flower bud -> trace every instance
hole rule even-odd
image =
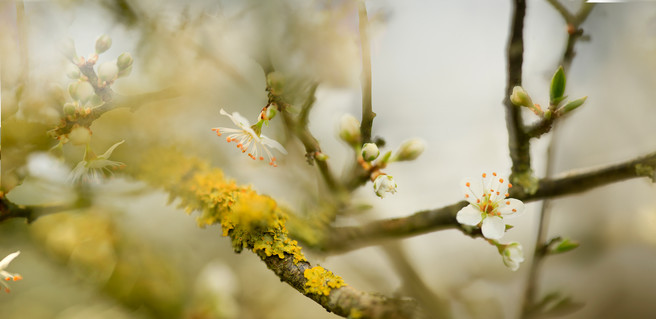
[[[91,133],[88,128],[81,127],[77,127],[73,128],[69,134],[68,137],[70,141],[73,145],[85,145],[89,143],[91,137]]]
[[[515,271],[519,268],[519,264],[523,262],[524,258],[522,246],[518,242],[513,242],[506,245],[501,245],[502,249],[500,249],[500,253],[502,256],[504,264],[513,271]]]
[[[95,47],[96,54],[100,54],[108,50],[111,46],[112,42],[111,38],[107,35],[103,34],[96,40]]]
[[[359,143],[361,139],[360,130],[360,123],[356,118],[349,114],[345,114],[340,120],[339,135],[341,139],[352,145],[360,144]]]
[[[533,107],[533,103],[530,97],[526,91],[520,86],[515,86],[513,89],[512,95],[511,95],[510,99],[513,104],[517,106]]]
[[[132,65],[130,65],[130,66],[124,69],[121,69],[118,73],[118,78],[127,76],[131,73],[132,69]]]
[[[63,111],[65,115],[73,115],[75,112],[76,107],[75,103],[68,102],[63,105]]]
[[[74,99],[84,103],[94,94],[94,89],[92,85],[87,81],[82,81],[72,84],[69,88],[69,92]]]
[[[78,58],[75,47],[74,42],[71,38],[67,38],[60,42],[59,45],[59,49],[65,57],[71,61],[76,62],[77,62]]]
[[[375,160],[380,154],[380,152],[376,144],[372,143],[366,143],[363,145],[362,152],[362,156],[365,161],[369,162]]]
[[[117,62],[116,64],[119,70],[123,70],[131,66],[133,62],[133,59],[129,53],[125,52],[124,52],[117,58]]]
[[[425,144],[422,140],[415,138],[408,140],[404,141],[399,148],[394,156],[393,161],[409,161],[414,160],[422,154],[425,148]]]
[[[98,75],[101,80],[107,82],[111,83],[112,82],[117,78],[119,71],[119,69],[117,65],[114,61],[107,61],[109,62],[105,62],[99,66],[98,71]]]
[[[375,179],[373,184],[374,190],[377,196],[383,198],[389,193],[393,194],[396,193],[397,184],[395,182],[392,176],[384,174],[381,174]]]
[[[71,79],[73,79],[75,80],[80,78],[80,71],[78,67],[72,64],[69,64],[66,69],[66,76]]]

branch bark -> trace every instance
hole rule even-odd
[[[467,201],[461,201],[444,207],[430,210],[421,211],[409,216],[375,221],[359,226],[335,228],[326,238],[323,242],[313,246],[320,250],[333,253],[347,251],[375,244],[382,239],[411,237],[431,232],[449,229],[458,229],[471,236],[480,236],[479,231],[473,231],[457,222],[455,216],[460,209],[468,205]],[[567,173],[555,178],[544,178],[539,181],[539,189],[533,194],[527,194],[521,191],[511,192],[510,197],[527,202],[579,193],[595,188],[628,179],[640,177],[648,177],[656,181],[656,151],[645,156],[621,163],[587,171],[575,171]]]

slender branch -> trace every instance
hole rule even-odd
[[[371,59],[370,47],[368,35],[368,20],[365,2],[360,0],[359,5],[359,28],[362,51],[362,111],[361,134],[363,143],[371,142],[371,132],[374,118],[376,115],[372,110],[372,82]]]
[[[548,4],[549,3],[557,10],[567,23],[572,23],[573,20],[574,22],[574,16],[557,0],[547,0]]]
[[[310,163],[315,162],[326,184],[331,191],[336,191],[342,188],[332,173],[328,165],[327,161],[317,159],[315,155],[322,152],[318,141],[312,134],[307,127],[309,110],[312,106],[315,100],[315,95],[317,87],[316,83],[311,88],[307,99],[303,106],[299,119],[295,120],[289,112],[288,109],[290,105],[284,101],[280,96],[271,95],[270,98],[281,107],[281,114],[286,127],[290,128],[296,136],[302,143],[306,150],[306,154]]]
[[[386,254],[390,262],[402,279],[402,291],[416,300],[425,313],[429,313],[436,317],[447,318],[451,316],[448,300],[440,298],[428,287],[416,270],[406,255],[404,250],[400,242],[395,241],[382,246],[383,250]]]
[[[523,35],[524,21],[526,10],[526,4],[525,0],[514,0],[513,12],[510,36],[507,48],[508,68],[508,74],[504,102],[506,113],[506,122],[509,135],[509,149],[512,162],[512,168],[511,181],[516,182],[516,177],[529,173],[531,168],[529,136],[523,131],[523,121],[520,107],[514,105],[510,100],[513,88],[522,84],[523,45]]]
[[[546,249],[543,249],[548,231],[548,217],[550,210],[552,201],[549,199],[545,199],[542,203],[539,216],[537,237],[535,247],[523,298],[522,311],[523,316],[529,315],[535,301],[535,293],[537,289],[537,280],[542,261],[545,255]],[[549,178],[552,175],[554,167],[554,157],[557,135],[553,132],[547,149],[546,160],[546,164],[545,177]]]
[[[455,216],[460,209],[469,204],[465,200],[444,207],[430,210],[421,211],[409,216],[375,221],[359,226],[335,228],[332,233],[326,237],[324,242],[314,246],[318,249],[333,252],[341,252],[375,244],[378,239],[401,238],[415,236],[430,232],[449,229],[458,229],[472,236],[479,236],[479,232],[473,232],[468,227],[460,225],[456,220]],[[583,172],[577,171],[571,172],[555,178],[544,178],[538,181],[538,190],[533,194],[529,194],[519,191],[511,192],[510,196],[527,202],[579,193],[595,188],[628,179],[640,177],[649,177],[656,180],[656,152],[621,163]]]

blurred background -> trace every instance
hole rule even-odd
[[[111,158],[135,166],[137,155],[149,146],[171,146],[223,169],[226,176],[268,195],[298,214],[320,207],[325,190],[315,167],[306,164],[303,145],[285,131],[279,117],[263,133],[281,142],[290,154],[278,157],[278,168],[252,161],[209,129],[233,126],[218,110],[237,111],[253,122],[267,102],[265,71],[271,67],[283,73],[300,101],[312,83],[319,83],[309,128],[320,143],[335,174],[348,173],[354,153],[337,136],[338,119],[346,113],[361,117],[361,50],[359,42],[357,1],[198,1],[64,0],[60,1],[0,1],[0,32],[2,103],[2,190],[18,205],[49,205],[70,201],[74,191],[63,184],[43,184],[43,180],[58,181],[83,158],[84,148],[68,144],[61,149],[62,162],[43,154],[58,143],[44,133],[58,124],[62,113],[62,93],[72,81],[65,76],[71,65],[57,47],[67,38],[73,39],[78,55],[89,56],[99,35],[108,34],[114,42],[97,63],[114,60],[124,51],[134,56],[132,75],[117,80],[112,89],[127,96],[173,88],[180,94],[173,98],[154,98],[133,111],[117,108],[93,122],[91,148],[98,154],[124,139]],[[11,284],[11,294],[0,294],[0,318],[337,318],[278,279],[253,253],[235,254],[217,226],[199,229],[194,218],[168,203],[168,194],[118,173],[91,190],[91,205],[39,218],[29,226],[22,218],[0,223],[0,258],[19,249],[22,253],[6,270],[20,273],[25,279]],[[338,225],[408,215],[419,210],[441,207],[461,200],[460,179],[487,171],[510,172],[503,105],[506,76],[506,51],[511,9],[509,1],[382,1],[367,1],[372,54],[374,135],[386,140],[386,151],[415,136],[426,141],[426,151],[417,161],[394,164],[386,170],[398,183],[398,193],[380,200],[368,184],[354,192],[351,203],[371,209],[337,219]],[[588,95],[587,103],[559,124],[554,159],[554,173],[624,161],[656,150],[656,7],[655,3],[598,4],[582,27],[589,40],[579,42],[567,80],[566,94],[573,98]],[[557,292],[584,306],[562,318],[656,318],[653,297],[656,293],[656,187],[645,179],[635,179],[552,201],[548,228],[550,236],[560,235],[581,242],[581,247],[569,253],[547,258],[539,275],[538,296]],[[397,260],[405,258],[427,289],[449,303],[455,318],[518,318],[537,230],[540,202],[533,202],[503,240],[522,243],[527,259],[516,273],[505,268],[497,251],[482,240],[465,237],[459,231],[441,231],[398,241],[393,248],[370,247],[332,256],[303,248],[309,259],[326,267],[360,290],[400,297],[415,294]],[[527,1],[523,85],[536,103],[547,106],[549,82],[564,49],[567,33],[564,21],[546,1]],[[533,168],[539,177],[544,175],[546,150],[551,134],[533,142]],[[564,0],[563,4],[574,12],[580,2]],[[537,119],[527,112],[524,119]]]

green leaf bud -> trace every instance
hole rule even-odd
[[[566,80],[563,68],[560,66],[557,70],[552,78],[551,82],[550,93],[550,100],[552,105],[557,104],[559,99],[564,95],[566,84]]]
[[[566,104],[560,109],[563,115],[570,112],[582,105],[586,101],[587,97],[587,96],[580,98],[573,101],[571,101]]]

